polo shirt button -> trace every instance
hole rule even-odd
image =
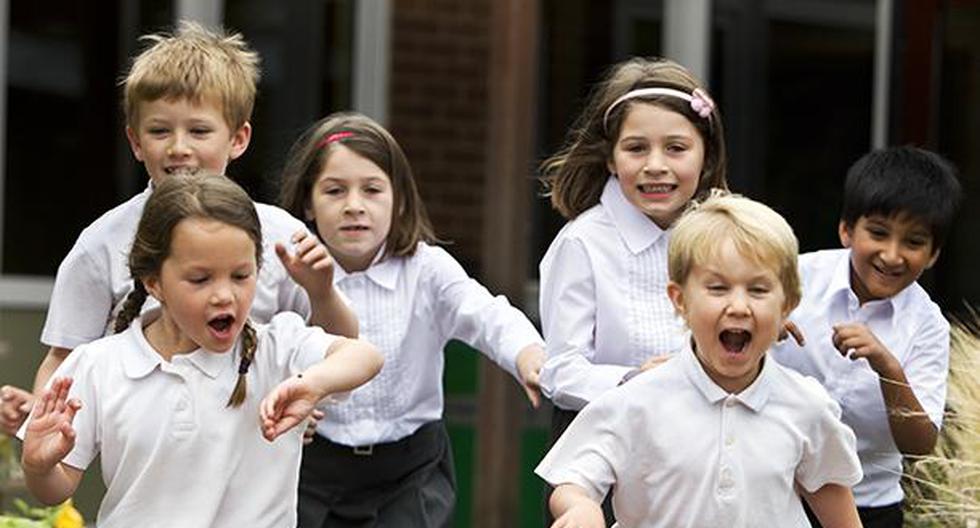
[[[735,441],[734,437],[730,436],[728,436],[725,441],[725,445],[729,447],[733,446],[735,442]]]

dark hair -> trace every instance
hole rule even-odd
[[[386,239],[384,256],[413,256],[419,242],[437,242],[436,238],[424,204],[417,189],[408,160],[400,146],[386,129],[369,117],[353,112],[342,112],[332,114],[316,122],[303,132],[289,150],[286,163],[281,175],[280,205],[296,217],[306,219],[312,202],[312,189],[331,154],[340,144],[378,166],[391,180],[394,200],[390,230]],[[313,224],[313,231],[318,232]]]
[[[901,146],[876,150],[864,155],[849,168],[845,182],[841,220],[849,227],[853,227],[860,217],[878,214],[886,216],[906,215],[926,223],[933,239],[933,251],[939,250],[945,241],[962,197],[962,190],[953,165],[941,156],[931,151],[909,146]]]
[[[190,218],[210,219],[239,228],[246,232],[254,244],[257,267],[261,265],[262,245],[261,227],[254,204],[244,190],[225,176],[213,175],[173,175],[156,184],[153,192],[148,199],[139,222],[128,261],[134,289],[127,297],[114,325],[115,333],[125,330],[140,312],[147,296],[144,279],[159,276],[163,264],[170,254],[173,230],[181,221]],[[244,401],[247,370],[253,359],[256,347],[255,331],[247,320],[243,332],[242,356],[237,383],[227,405],[237,407]]]
[[[656,87],[673,89],[690,94],[696,89],[705,90],[701,82],[682,66],[672,61],[661,58],[648,59],[636,57],[613,66],[592,92],[585,107],[568,133],[565,144],[558,153],[545,160],[541,166],[542,180],[554,208],[567,219],[571,219],[598,203],[608,175],[607,165],[629,109],[637,102],[653,104],[682,115],[697,129],[704,143],[705,157],[702,171],[694,199],[704,199],[712,188],[727,189],[726,177],[727,159],[724,131],[720,112],[716,107],[706,119],[691,109],[690,102],[677,97],[662,95],[641,96],[624,101],[613,108],[605,122],[604,117],[611,104],[621,96],[635,89]]]

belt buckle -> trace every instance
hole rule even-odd
[[[369,456],[373,454],[373,450],[374,444],[363,446],[353,446],[353,454],[361,456]]]

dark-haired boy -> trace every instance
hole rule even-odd
[[[935,153],[912,147],[895,147],[871,152],[852,165],[847,174],[839,233],[844,249],[820,251],[799,257],[804,299],[791,317],[808,339],[803,347],[788,339],[773,348],[773,357],[784,365],[816,378],[842,406],[842,420],[854,430],[865,478],[852,489],[864,527],[901,527],[903,522],[901,477],[903,455],[927,455],[934,449],[942,419],[946,393],[949,347],[949,326],[938,307],[916,280],[936,262],[962,193],[952,165]]]

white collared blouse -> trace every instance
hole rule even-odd
[[[335,273],[335,286],[346,296],[360,323],[360,337],[374,344],[384,356],[385,364],[380,373],[368,383],[351,392],[348,399],[324,409],[328,417],[318,423],[317,432],[335,443],[357,446],[396,441],[409,436],[426,423],[441,419],[444,405],[443,386],[444,348],[451,339],[457,339],[477,349],[517,379],[516,360],[519,351],[531,344],[543,344],[539,334],[529,320],[502,295],[494,296],[481,284],[469,277],[457,261],[441,248],[420,242],[414,256],[377,259],[363,272],[348,273],[338,266]]]
[[[540,264],[540,312],[548,357],[541,376],[543,392],[560,408],[578,410],[620,382],[625,374],[653,356],[674,353],[685,346],[688,333],[682,320],[677,314],[666,293],[669,232],[661,229],[627,200],[616,178],[609,176],[599,203],[568,223],[557,235]]]

